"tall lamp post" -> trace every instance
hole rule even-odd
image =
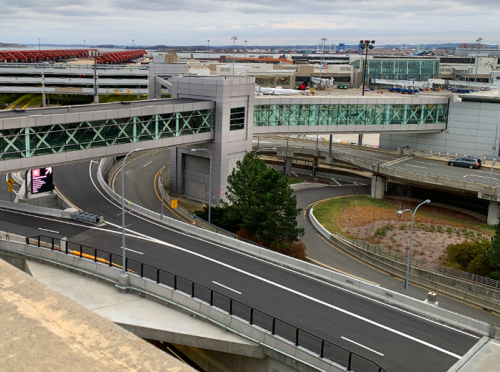
[[[142,148],[138,148],[138,149],[131,150],[125,157],[123,160],[121,172],[122,172],[122,252],[123,260],[122,275],[125,276],[126,274],[126,257],[125,234],[125,208],[124,185],[124,166],[126,162],[126,160],[131,153],[142,150]]]
[[[492,187],[493,168],[495,162],[495,158],[498,154],[497,150],[498,132],[498,127],[500,124],[500,116],[499,118],[499,122],[497,125],[495,132],[495,140],[494,144],[492,148],[492,161],[490,173],[489,182],[489,187]]]
[[[480,44],[484,39],[480,37],[476,40],[477,46],[477,57],[475,63],[476,67],[475,76],[475,82],[477,82],[478,68],[479,50]]]
[[[233,62],[232,71],[232,75],[235,75],[235,43],[237,39],[237,38],[238,37],[234,36],[230,39],[233,40]]]
[[[209,46],[210,40],[207,40],[207,62],[208,64],[209,56]]]
[[[364,96],[365,92],[365,84],[366,76],[367,64],[367,60],[368,50],[370,49],[374,49],[375,40],[360,40],[360,44],[363,44],[359,47],[364,50],[365,50],[365,59],[363,67],[363,81],[362,92],[362,96]]]
[[[211,152],[207,149],[201,148],[195,148],[191,149],[192,152],[201,151],[205,151],[209,153],[210,159],[210,164],[209,183],[209,205],[208,218],[208,222],[211,223],[211,195],[212,171],[212,156]]]
[[[40,41],[41,43],[41,38],[38,38],[39,44],[39,52],[41,48],[41,46]]]
[[[248,40],[243,41],[245,42],[245,59],[247,56],[247,48]]]
[[[406,209],[397,211],[397,214],[402,215],[405,211],[409,211],[412,215],[411,229],[409,247],[408,256],[407,267],[405,283],[405,295],[409,294],[408,293],[409,277],[409,272],[411,261],[412,236],[413,232],[414,220],[415,215],[418,209],[421,205],[430,203],[431,201],[428,199],[418,205],[417,206],[413,212],[411,209]]]
[[[322,46],[322,52],[320,66],[319,78],[321,79],[322,72],[324,61],[324,46],[327,39],[325,38],[321,38]],[[321,86],[321,83],[320,84]]]
[[[84,41],[84,49],[86,49],[86,40],[82,40]]]

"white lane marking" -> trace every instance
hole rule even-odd
[[[483,176],[476,175],[470,174],[467,175],[463,177],[468,177],[466,176],[470,177],[485,178],[489,179],[491,177]],[[494,180],[499,180],[496,178],[491,178]]]
[[[241,295],[242,293],[233,289],[229,287],[214,281],[211,282],[226,289]]]
[[[145,240],[169,247],[192,255],[198,257],[240,273],[274,286],[307,299],[364,321],[378,327],[434,349],[441,352],[460,359],[462,357],[437,346],[424,341],[417,338],[383,325],[371,320],[345,310],[292,289],[238,268],[184,248],[142,234],[126,228],[126,230],[136,234],[138,239],[142,236]],[[174,231],[185,236],[230,250],[228,248],[175,230],[166,228],[159,224],[132,213],[137,218],[141,219],[147,222],[163,228],[167,230]],[[478,337],[446,325],[443,325],[439,323],[397,308],[388,304],[387,306],[392,308],[430,322],[469,336],[474,338]],[[104,195],[95,184],[91,174],[91,164],[89,167],[89,176],[96,190],[111,204],[118,208],[121,208]],[[309,277],[290,269],[282,268],[288,271],[307,277]],[[282,267],[275,264],[270,263],[264,260],[260,260],[276,267]],[[339,287],[338,288],[355,295],[356,293]],[[334,287],[336,286],[317,280],[317,281]],[[361,298],[370,299],[367,296],[359,295]],[[371,300],[382,305],[382,301]],[[108,222],[107,223],[113,226],[119,226]]]
[[[129,248],[125,248],[125,250],[141,255],[145,255],[144,254],[143,252],[138,252],[140,251],[133,250]],[[119,247],[122,249],[123,249],[123,247]]]
[[[47,229],[41,228],[39,228],[39,230],[45,231],[58,234],[60,233],[57,231]]]
[[[428,167],[419,166],[408,164],[405,165],[407,166],[419,168],[423,168],[425,169]]]
[[[341,186],[339,185],[341,185],[335,178],[331,178],[331,180],[337,183],[337,185]]]
[[[363,348],[381,356],[383,356],[385,355],[381,353],[363,345],[359,343],[349,339],[343,336],[340,338],[343,339],[354,344],[359,346]]]
[[[291,173],[296,177],[298,177],[297,173],[292,171]]]
[[[98,164],[98,162],[94,160],[89,161],[92,163],[94,163]]]
[[[147,163],[142,167],[145,167],[153,162],[151,161]]]
[[[411,155],[406,157],[395,159],[395,160],[380,164],[380,165],[385,166],[391,166],[395,164],[399,163],[412,159]]]
[[[415,163],[423,164],[431,166],[435,166],[439,164],[428,163],[426,162],[415,161]]]

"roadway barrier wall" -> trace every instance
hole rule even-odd
[[[410,269],[410,281],[425,287],[431,290],[445,294],[457,299],[462,300],[480,307],[495,311],[500,311],[500,291],[494,289],[464,281],[436,272],[431,271],[422,267],[417,267],[411,264]],[[390,256],[384,255],[382,251],[376,246],[369,247],[362,245],[357,245],[348,239],[336,234],[332,234],[319,223],[314,215],[314,208],[311,208],[309,215],[310,220],[315,228],[327,239],[340,249],[383,271],[402,278],[406,277],[407,257],[403,255],[399,255],[399,259],[395,259]]]
[[[172,219],[164,216],[162,221],[159,214],[130,202],[126,208],[145,216],[151,218],[160,223],[192,235],[197,238],[228,247],[234,250],[278,265],[309,276],[329,282],[382,301],[452,326],[467,330],[482,335],[489,335],[491,331],[490,325],[484,322],[445,310],[401,294],[381,288],[358,279],[347,276],[316,265],[275,252],[265,248],[210,231],[202,229],[196,226]],[[117,203],[121,203],[121,197],[114,193],[104,181],[99,170],[98,179],[100,184],[109,196],[113,198]]]
[[[0,208],[35,214],[48,216],[53,217],[64,218],[71,219],[71,214],[72,212],[55,209],[51,208],[41,207],[33,205],[22,203],[18,203],[0,200]]]

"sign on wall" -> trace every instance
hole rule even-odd
[[[53,167],[45,167],[47,168],[33,169],[31,172],[31,194],[35,194],[52,191],[54,189],[53,180]]]

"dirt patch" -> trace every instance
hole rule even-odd
[[[397,215],[394,210],[375,207],[350,207],[343,211],[337,219],[338,226],[346,233],[353,237],[378,245],[396,252],[406,254],[408,250],[410,236],[411,214],[407,213],[401,216]],[[447,257],[444,251],[448,245],[476,239],[491,238],[486,234],[468,228],[464,228],[462,224],[456,223],[437,217],[422,215],[416,215],[415,220],[412,245],[412,256],[417,259],[422,259],[426,261],[441,264],[445,264]],[[473,217],[467,216],[476,221]]]

